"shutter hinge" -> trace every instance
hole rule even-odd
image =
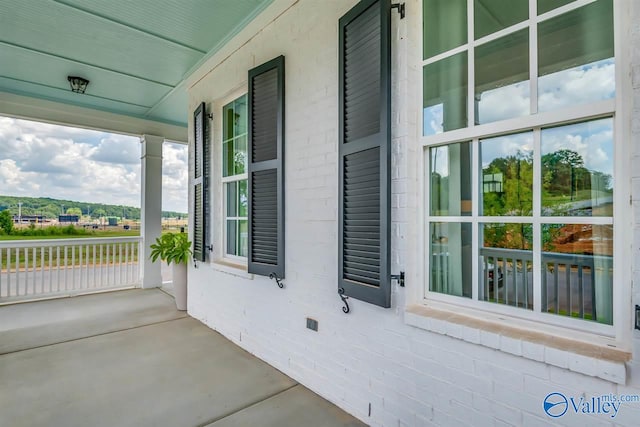
[[[213,252],[213,245],[211,244],[205,247],[207,248],[209,252]]]
[[[345,305],[345,307],[342,307],[342,311],[346,314],[350,312],[350,308],[347,301],[349,297],[344,295],[345,291],[345,289],[343,288],[339,288],[338,291],[338,293],[342,301]]]
[[[209,120],[213,120],[213,113],[207,113],[206,116]]]
[[[405,287],[405,274],[402,270],[399,274],[390,276],[391,280],[397,280],[400,287]]]
[[[283,289],[284,287],[284,283],[281,282],[282,279],[278,277],[278,275],[274,272],[273,272],[269,274],[269,278],[276,281],[277,285],[280,289]]]
[[[391,4],[391,9],[397,9],[397,10],[400,15],[400,19],[404,19],[405,17],[405,3],[393,3],[395,4]]]

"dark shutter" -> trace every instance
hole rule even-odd
[[[384,307],[390,307],[390,168],[391,164],[390,141],[391,137],[390,126],[390,0],[362,0],[339,20],[339,180],[340,184],[339,223],[339,288],[343,288],[345,295]]]
[[[273,272],[282,279],[285,275],[284,254],[284,98],[284,57],[281,56],[249,71],[248,106],[249,123],[248,132],[249,137],[248,144],[248,217],[249,225],[248,272],[267,276]]]
[[[205,261],[206,234],[206,227],[207,185],[208,166],[206,140],[206,125],[205,104],[201,103],[194,113],[194,174],[192,183],[194,196],[193,235],[193,256],[194,260]]]

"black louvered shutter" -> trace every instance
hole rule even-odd
[[[390,0],[362,0],[339,20],[339,160],[340,201],[339,206],[339,288],[343,288],[345,295],[384,307],[390,307],[390,169],[391,163],[390,142],[391,138],[390,125]]]
[[[205,130],[206,126],[205,113],[205,104],[201,103],[194,113],[194,174],[192,183],[194,196],[193,237],[193,256],[194,260],[205,261],[206,231],[206,211],[207,201],[206,178],[208,166],[206,145],[205,140]]]
[[[273,272],[282,279],[285,275],[284,254],[284,78],[284,56],[281,56],[249,71],[248,107],[249,123],[248,132],[249,136],[248,145],[248,217],[249,225],[248,272],[267,276]]]

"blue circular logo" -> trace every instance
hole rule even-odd
[[[568,400],[563,394],[556,392],[547,395],[543,402],[543,407],[546,414],[553,418],[557,418],[563,416],[567,412],[568,408]]]

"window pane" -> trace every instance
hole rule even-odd
[[[238,207],[237,202],[238,198],[237,191],[237,182],[233,182],[225,184],[227,195],[226,193],[227,212],[226,217],[238,217]]]
[[[430,188],[431,208],[431,215],[471,216],[471,144],[467,142],[448,145],[430,148],[430,174],[431,184]]]
[[[481,124],[529,114],[530,110],[529,57],[529,39],[528,28],[482,45],[475,49],[475,81],[476,123]]]
[[[541,131],[542,173],[542,215],[549,216],[613,216],[613,189],[614,185],[613,172],[613,119],[607,118],[599,120],[546,129]]]
[[[436,55],[467,43],[467,0],[423,0],[423,57],[426,59]]]
[[[430,291],[471,298],[472,294],[472,276],[471,272],[472,266],[471,258],[472,242],[472,223],[431,223],[430,228],[430,248],[431,260],[430,267],[431,271],[429,287]]]
[[[232,176],[234,175],[234,140],[232,139],[227,142],[223,143],[223,177]]]
[[[239,187],[238,198],[238,217],[247,217],[248,201],[247,180],[242,180],[238,182]]]
[[[467,52],[462,52],[424,67],[423,120],[423,135],[431,135],[454,129],[467,127]]]
[[[518,216],[526,216],[532,214],[533,174],[533,132],[527,132],[481,140],[480,144],[482,168],[482,214],[489,216],[505,215]]]
[[[237,220],[227,220],[227,255],[238,255],[237,250]]]
[[[488,35],[528,19],[528,0],[474,0],[474,32],[475,40]]]
[[[587,102],[613,98],[615,94],[615,77],[613,23],[613,6],[611,0],[601,0],[539,24],[538,35],[539,57],[539,81],[538,85],[539,95],[539,111],[546,111]]]
[[[239,248],[238,256],[244,257],[248,257],[248,222],[249,221],[245,220],[238,221],[239,225],[238,242],[238,250]]]
[[[223,141],[229,140],[229,139],[233,138],[233,134],[234,128],[233,124],[234,122],[234,115],[233,102],[223,107]]]
[[[234,168],[235,174],[243,174],[247,169],[247,136],[243,136],[236,139],[234,143]]]
[[[575,0],[538,0],[538,13],[539,15],[567,4],[572,2]]]
[[[481,300],[504,304],[522,308],[533,309],[533,257],[532,253],[533,239],[533,231],[532,224],[526,223],[517,223],[513,224],[481,224],[481,232],[483,244],[479,251],[480,258],[479,263],[480,274],[479,287],[479,296]]]
[[[542,224],[542,233],[543,250],[542,257],[542,311],[567,316],[593,320],[607,324],[613,324],[613,225],[572,224]]]
[[[247,96],[245,95],[236,100],[235,103],[234,131],[234,136],[239,136],[245,134],[247,131]]]

